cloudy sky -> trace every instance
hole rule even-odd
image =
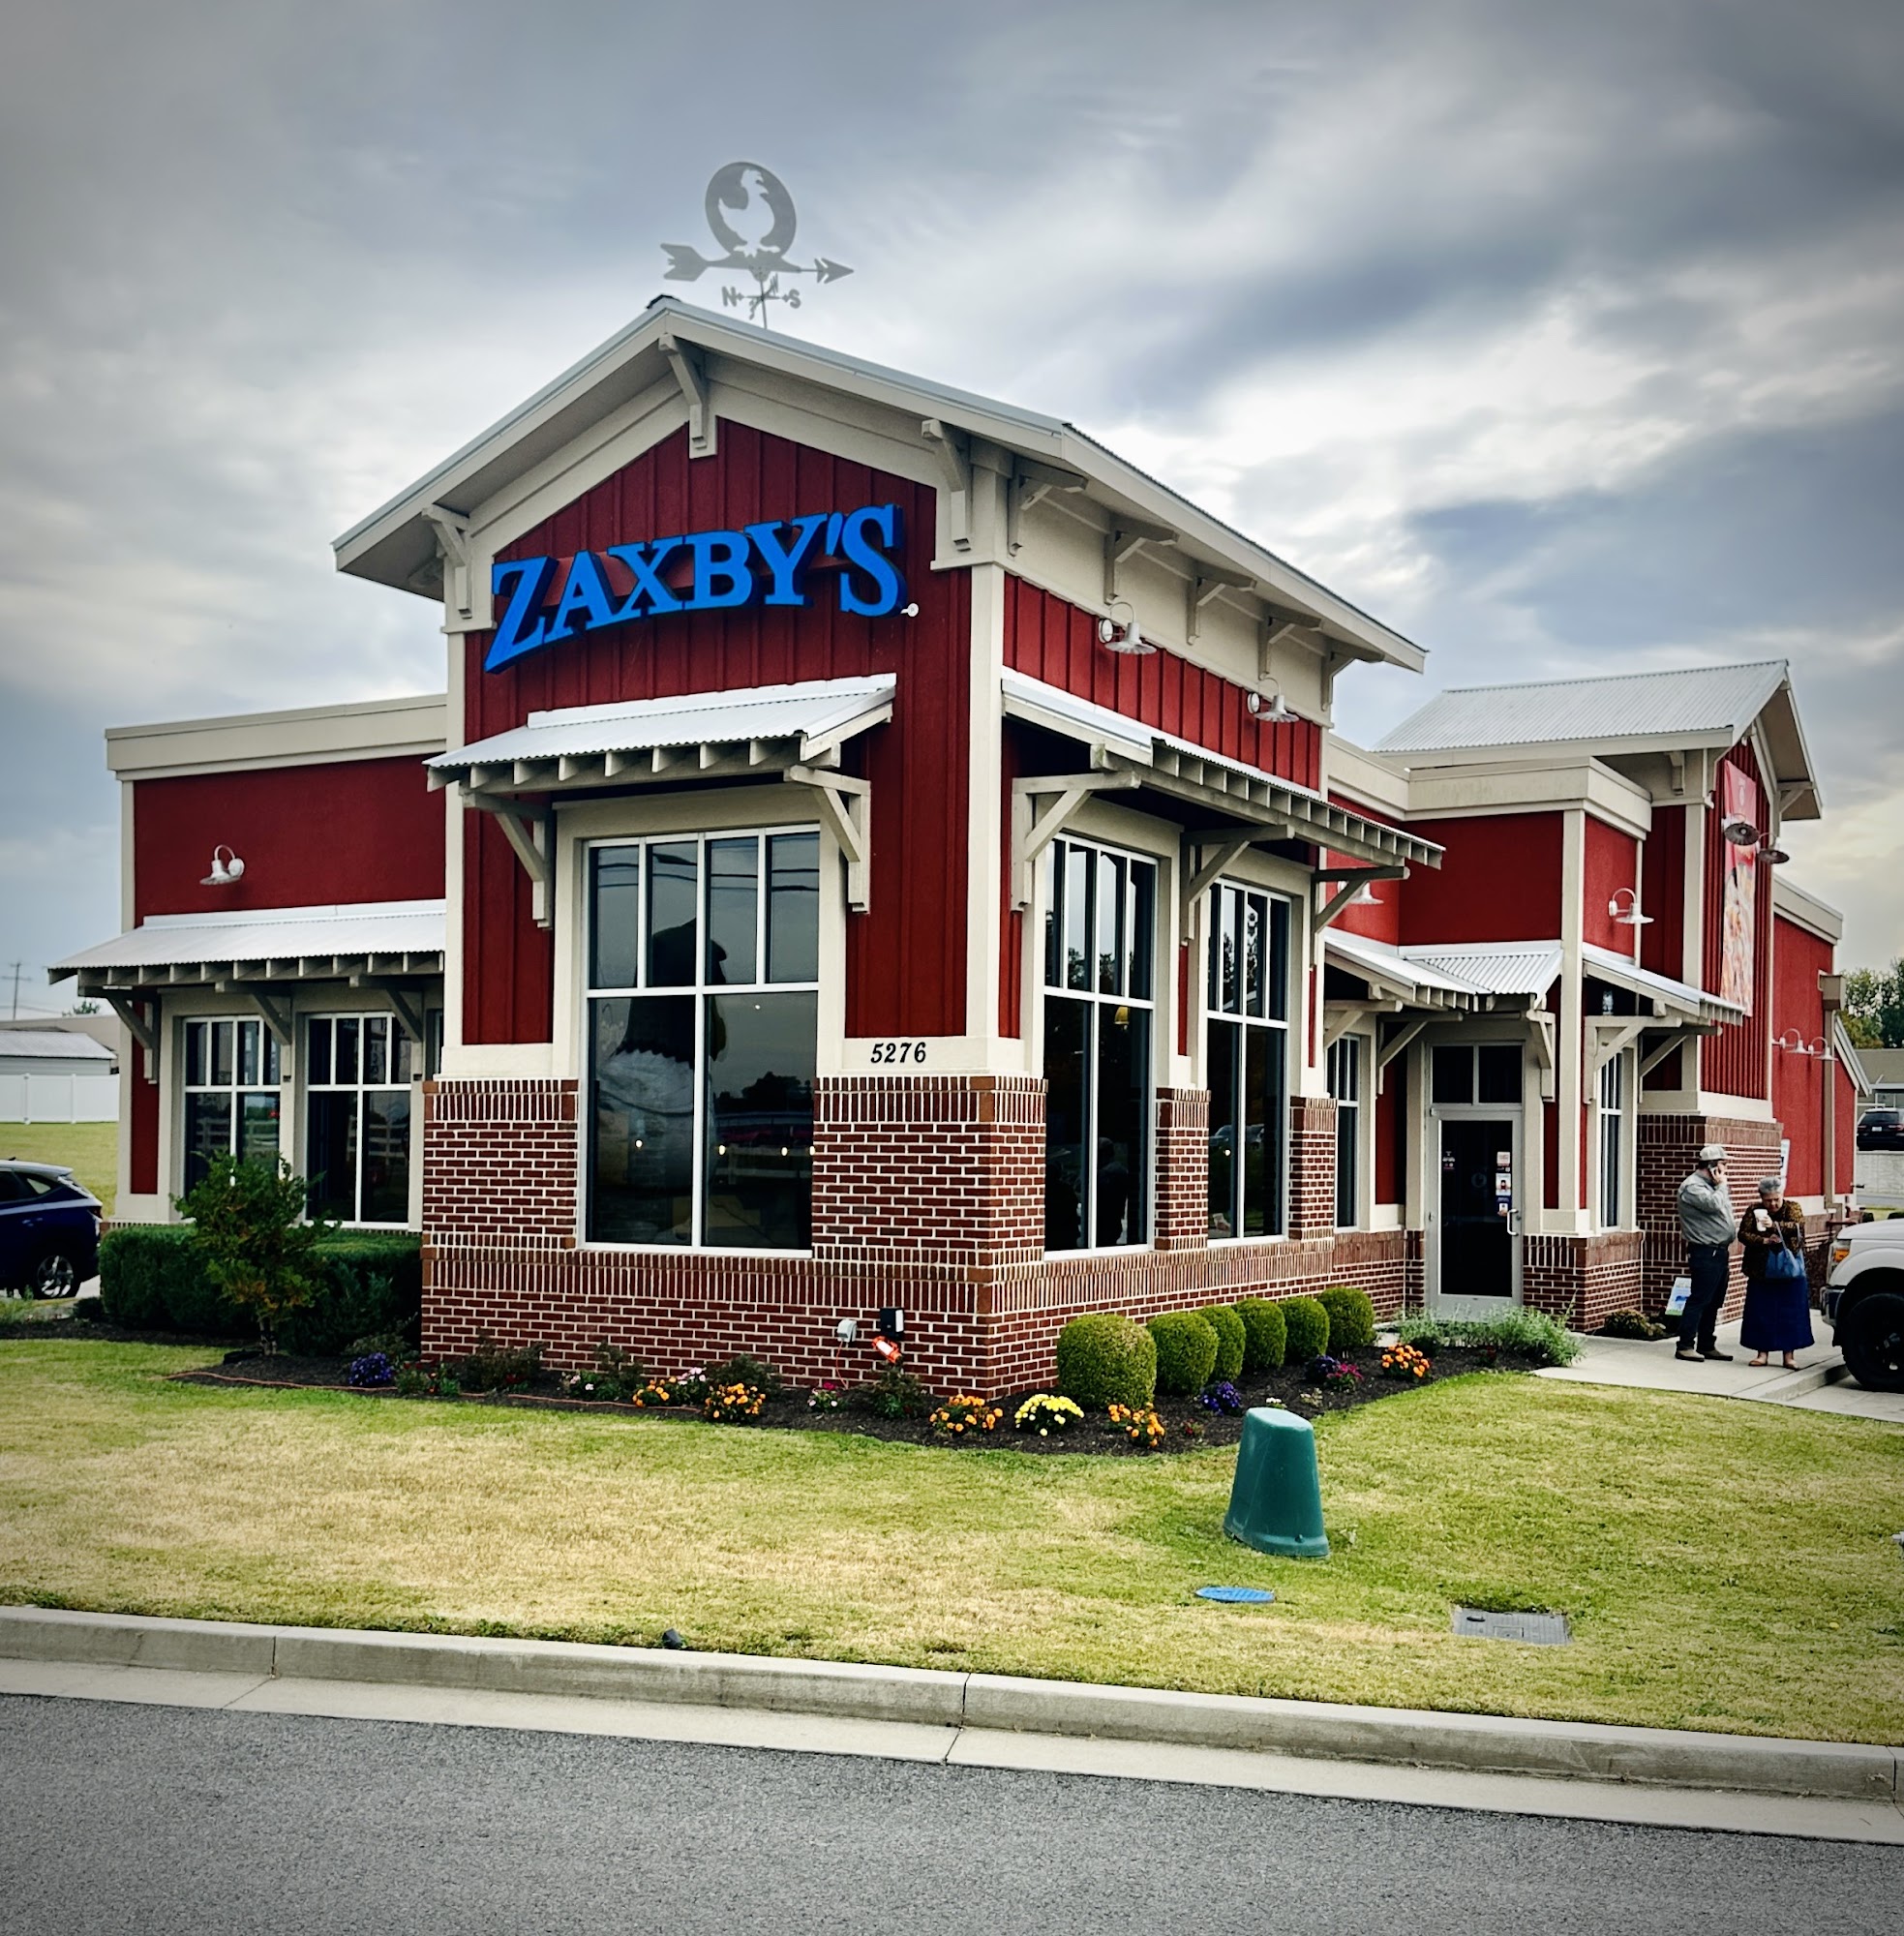
[[[22,961],[21,1012],[62,1006],[43,964],[116,930],[117,807],[99,735],[110,723],[381,696],[440,685],[440,640],[423,604],[333,574],[328,540],[623,323],[660,289],[661,240],[697,240],[708,175],[740,155],[774,167],[801,200],[801,242],[856,268],[800,314],[801,334],[1074,420],[1430,648],[1427,679],[1375,671],[1343,682],[1344,730],[1373,738],[1440,685],[1779,655],[1791,659],[1830,817],[1791,838],[1800,877],[1848,910],[1851,961],[1904,949],[1904,15],[1894,4],[969,4],[961,10],[463,1],[17,0],[0,70],[0,1002]]]

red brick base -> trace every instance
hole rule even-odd
[[[814,1239],[809,1256],[578,1248],[575,1238],[579,1154],[574,1083],[436,1081],[425,1088],[424,1349],[435,1356],[467,1352],[485,1335],[504,1345],[541,1344],[553,1365],[586,1366],[598,1343],[619,1345],[659,1373],[676,1373],[745,1350],[772,1362],[790,1380],[864,1379],[878,1368],[868,1345],[877,1309],[896,1304],[906,1312],[908,1364],[931,1388],[997,1394],[1051,1380],[1057,1332],[1077,1314],[1117,1309],[1136,1316],[1253,1294],[1282,1297],[1343,1282],[1363,1286],[1385,1316],[1421,1295],[1418,1233],[1313,1231],[1284,1240],[1207,1243],[1207,1101],[1202,1092],[1166,1091],[1158,1098],[1158,1248],[1048,1258],[1042,1254],[1043,1083],[1034,1078],[914,1075],[829,1078],[816,1085]],[[1306,1166],[1333,1182],[1333,1127],[1317,1113],[1305,1137]],[[860,1320],[861,1342],[842,1347],[835,1333],[842,1316]]]
[[[1706,1116],[1642,1114],[1639,1119],[1639,1183],[1637,1198],[1641,1225],[1647,1236],[1643,1279],[1644,1308],[1654,1313],[1663,1310],[1675,1279],[1686,1270],[1686,1251],[1677,1221],[1677,1191],[1695,1167],[1699,1149],[1709,1141],[1726,1147],[1728,1189],[1736,1211],[1757,1200],[1757,1181],[1778,1169],[1780,1128],[1776,1123]],[[1742,1310],[1744,1284],[1739,1253],[1736,1249],[1724,1316],[1730,1319]]]

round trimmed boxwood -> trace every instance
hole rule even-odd
[[[1195,1315],[1203,1318],[1217,1334],[1218,1351],[1211,1377],[1216,1380],[1232,1380],[1242,1374],[1246,1357],[1247,1336],[1243,1320],[1233,1308],[1222,1305],[1200,1308]]]
[[[1329,1320],[1329,1340],[1327,1348],[1332,1355],[1342,1356],[1345,1352],[1373,1346],[1375,1338],[1375,1311],[1369,1294],[1357,1286],[1338,1286],[1324,1289],[1317,1299],[1327,1314]]]
[[[1103,1410],[1114,1403],[1137,1408],[1149,1407],[1155,1397],[1158,1353],[1156,1342],[1147,1327],[1128,1316],[1109,1312],[1078,1316],[1064,1326],[1056,1345],[1057,1391],[1088,1410]]]
[[[1281,1300],[1280,1308],[1284,1316],[1285,1329],[1285,1362],[1292,1365],[1305,1365],[1327,1349],[1330,1332],[1329,1313],[1317,1299],[1306,1295]]]
[[[1279,1370],[1286,1359],[1286,1329],[1283,1308],[1278,1304],[1260,1298],[1244,1298],[1234,1307],[1244,1325],[1246,1337],[1244,1366],[1246,1374]]]
[[[1189,1396],[1202,1390],[1212,1376],[1220,1345],[1215,1328],[1195,1312],[1166,1312],[1151,1318],[1147,1326],[1156,1346],[1156,1382],[1158,1391]]]

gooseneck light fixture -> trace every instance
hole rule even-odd
[[[1099,642],[1108,650],[1125,655],[1150,655],[1157,651],[1156,646],[1143,638],[1137,625],[1133,608],[1128,600],[1120,598],[1112,601],[1108,614],[1098,621]]]
[[[215,848],[209,872],[201,881],[201,885],[219,887],[233,885],[245,872],[245,862],[227,845],[221,844]]]
[[[1279,682],[1271,681],[1276,686],[1270,703],[1265,706],[1261,692],[1253,690],[1249,693],[1246,703],[1250,713],[1267,723],[1276,724],[1285,723],[1295,716],[1286,706]]]
[[[1731,815],[1722,822],[1721,830],[1723,837],[1730,844],[1749,849],[1760,847],[1762,837],[1751,821],[1739,815]]]
[[[1609,915],[1617,923],[1636,927],[1651,923],[1653,918],[1639,911],[1637,891],[1630,887],[1623,887],[1616,891],[1609,902]],[[1621,905],[1621,896],[1627,901],[1623,911]]]

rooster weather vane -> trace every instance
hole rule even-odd
[[[724,307],[745,306],[750,318],[769,327],[769,306],[776,301],[798,310],[802,296],[797,283],[781,287],[781,278],[811,275],[822,285],[853,273],[849,267],[817,256],[806,266],[787,258],[797,228],[797,213],[789,191],[771,171],[757,164],[737,161],[718,169],[709,184],[704,203],[710,229],[724,254],[710,258],[690,245],[662,244],[670,261],[664,279],[692,282],[709,270],[730,270],[752,276],[756,287],[752,292],[737,283],[722,287]]]

